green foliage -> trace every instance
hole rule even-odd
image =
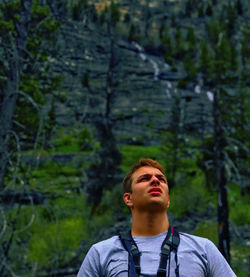
[[[54,145],[57,151],[58,151],[62,153],[78,152],[79,150],[79,141],[77,137],[76,136],[72,136],[72,134],[71,134],[63,133],[65,134],[61,134],[55,142],[54,140]]]
[[[190,139],[189,144],[185,146],[184,141],[175,137],[173,133],[164,133],[165,135],[164,141],[167,143],[161,148],[163,153],[166,166],[166,176],[167,176],[170,189],[170,198],[172,199],[170,209],[176,217],[180,217],[186,213],[199,212],[203,212],[209,208],[214,209],[216,201],[213,195],[208,190],[206,183],[206,177],[203,171],[198,168],[198,162],[201,157],[201,155],[197,148],[200,144],[200,140]]]
[[[104,191],[104,194],[101,202],[97,209],[97,213],[101,213],[105,211],[109,211],[110,212],[114,215],[115,214],[124,213],[128,213],[129,211],[125,205],[123,201],[123,192],[121,184],[117,184],[112,190],[108,190]]]
[[[120,14],[121,16],[120,10],[117,4],[113,1],[111,1],[110,9],[111,15],[111,21],[112,25],[114,25],[115,26],[119,20],[120,18]]]
[[[71,11],[73,20],[81,20],[82,14],[88,7],[88,1],[86,0],[80,0],[73,2],[71,5]]]
[[[204,8],[202,4],[198,6],[198,15],[199,17],[203,17],[204,15]]]
[[[46,163],[42,166],[38,168],[40,169],[33,170],[32,176],[33,178],[37,178],[37,181],[48,181],[61,175],[65,177],[74,176],[78,176],[80,173],[79,169],[74,168],[71,164],[65,165],[59,165],[54,162],[50,162]]]
[[[83,87],[87,87],[88,89],[89,85],[89,78],[88,73],[84,73],[82,77],[81,84],[82,82]]]
[[[76,254],[76,251],[81,243],[81,242],[84,237],[84,229],[86,226],[81,218],[77,217],[78,218],[72,217],[57,221],[56,223],[45,224],[38,226],[35,233],[32,237],[29,243],[29,263],[38,262],[39,267],[43,267],[48,268],[56,264],[61,266],[68,263]]]
[[[83,128],[80,132],[78,136],[79,140],[79,144],[81,152],[82,151],[90,151],[96,149],[98,144],[95,141],[89,129],[87,128]]]
[[[235,4],[236,9],[239,15],[242,15],[243,13],[243,6],[241,0],[237,0]]]
[[[128,172],[132,166],[134,164],[141,158],[150,158],[158,160],[160,162],[162,161],[160,157],[161,157],[161,151],[160,146],[151,146],[131,145],[121,145],[119,148],[122,154],[122,163],[120,167],[124,173]]]
[[[250,199],[250,195],[246,194],[245,195],[241,195],[240,187],[235,184],[231,184],[230,186],[229,197],[229,205],[230,209],[229,218],[238,225],[250,224],[250,212],[249,207]]]
[[[165,52],[164,57],[167,63],[172,64],[173,64],[173,55],[174,51],[171,39],[169,36],[164,36],[162,40],[162,42],[164,46]]]
[[[47,39],[54,40],[54,38],[53,33],[58,30],[59,25],[60,25],[59,21],[52,17],[50,9],[48,5],[41,5],[38,0],[34,0],[36,1],[33,1],[32,10],[32,23],[39,22],[39,29],[36,29],[36,31],[35,36],[36,34],[39,39],[41,39],[40,35],[44,36],[44,32],[47,32]],[[36,28],[36,25],[31,27]]]
[[[48,6],[47,5],[43,5],[43,6],[40,4],[38,0],[34,0],[33,2],[32,9],[32,20],[37,21],[35,20],[40,21],[44,19],[48,16],[50,15],[50,10]]]
[[[237,63],[236,56],[237,52],[236,52],[234,47],[230,41],[226,38],[223,35],[220,40],[216,48],[215,49],[215,59],[222,62],[220,63],[223,64],[222,72],[224,72],[229,69],[235,70],[237,67]]]
[[[121,14],[119,7],[114,1],[111,1],[110,5],[108,6],[106,6],[105,10],[101,12],[100,19],[99,19],[101,24],[105,23],[111,24],[111,26],[115,27],[118,22],[119,22]]]
[[[227,22],[226,27],[227,34],[229,37],[234,33],[235,23],[237,18],[236,11],[235,7],[230,3],[229,3],[226,9],[226,24]]]
[[[234,243],[232,243],[230,248],[231,260],[231,265],[237,277],[248,277],[249,275],[249,270],[250,250],[250,246],[248,245],[242,245]]]
[[[24,74],[23,73],[22,78],[20,85],[20,90],[27,93],[29,95],[30,95],[35,102],[40,104],[44,104],[45,102],[45,100],[42,94],[41,87],[39,80],[36,79],[34,75],[30,74]],[[22,109],[23,111],[23,106]]]
[[[0,20],[0,29],[1,33],[5,34],[9,32],[14,32],[15,28],[13,22],[11,21],[7,22],[7,21]]]
[[[140,37],[140,34],[137,27],[132,23],[130,26],[129,31],[128,37],[128,41],[138,41]]]
[[[191,0],[187,0],[185,3],[185,9],[184,7],[185,11],[184,14],[186,15],[184,16],[190,17],[193,11],[194,6],[192,1]]]
[[[90,210],[83,196],[78,196],[76,195],[70,198],[65,197],[54,200],[51,199],[44,207],[38,206],[34,208],[28,207],[23,208],[18,219],[18,228],[22,229],[23,227],[27,226],[27,222],[30,220],[31,214],[34,214],[36,219],[29,228],[30,232],[25,234],[30,236],[29,243],[29,256],[28,261],[31,263],[37,262],[39,268],[49,268],[56,264],[60,266],[67,264],[71,259],[75,257],[76,252],[81,244],[81,241],[87,239],[89,236],[88,222]]]
[[[248,60],[249,62],[250,52],[250,27],[244,26],[243,31],[243,37],[241,43],[241,51],[243,63],[245,66]]]
[[[0,63],[3,70],[1,76],[5,82],[1,82],[3,95],[7,94],[7,87],[4,85],[10,84],[20,90],[21,93],[17,97],[13,118],[18,119],[16,124],[13,125],[13,132],[18,136],[20,141],[25,141],[24,149],[30,147],[29,143],[33,143],[36,140],[38,131],[42,126],[41,110],[46,101],[45,95],[58,88],[60,84],[58,76],[54,73],[50,72],[50,65],[46,62],[52,46],[51,42],[55,42],[55,31],[59,28],[59,23],[52,15],[49,6],[40,4],[37,0],[32,2],[32,11],[29,11],[29,4],[26,2],[21,5],[21,1],[7,1],[1,4],[0,23],[0,28],[3,32],[3,43],[0,50],[1,54]],[[45,123],[48,132],[53,127]],[[29,17],[29,12],[31,12],[31,18],[26,22]],[[13,72],[17,72],[18,77],[13,77],[16,73]],[[14,67],[13,58],[16,62]]]
[[[120,152],[117,147],[116,139],[112,131],[112,126],[105,120],[101,120],[96,123],[96,127],[98,134],[98,139],[100,143],[100,147],[95,153],[96,159],[87,170],[88,181],[84,185],[84,190],[87,196],[89,201],[93,206],[93,211],[101,201],[103,195],[104,189],[112,189],[115,185],[121,181],[120,171],[119,166],[121,162],[122,157]]]
[[[76,257],[79,248],[83,240],[87,240],[91,234],[88,223],[90,210],[84,196],[80,195],[71,195],[67,194],[60,198],[54,199],[52,198],[45,201],[43,205],[27,205],[19,207],[16,204],[13,209],[6,214],[9,218],[8,222],[15,222],[15,228],[14,239],[11,251],[18,251],[17,253],[11,253],[15,256],[15,260],[12,265],[14,270],[18,270],[20,275],[24,268],[23,264],[27,262],[31,264],[37,263],[38,269],[48,269],[55,266],[62,266],[68,263]],[[19,256],[18,246],[19,242],[28,243],[28,248],[24,247]]]
[[[221,33],[223,33],[223,24],[217,20],[213,19],[212,19],[207,23],[206,28],[206,29],[208,36],[209,40],[213,45],[217,44],[220,32]]]
[[[170,194],[171,204],[168,210],[171,212],[178,218],[182,217],[185,214],[192,214],[192,212],[201,212],[206,211],[209,207],[214,210],[216,200],[207,190],[205,183],[205,177],[203,173],[192,166],[193,161],[185,161],[186,166],[185,170],[189,170],[189,172],[177,173],[175,179],[176,185],[170,190]],[[168,177],[168,171],[167,174]]]
[[[195,67],[195,63],[191,57],[190,54],[186,54],[184,57],[183,62],[184,67],[188,74],[188,79],[191,80],[195,77],[197,70],[196,65]]]
[[[18,19],[18,14],[20,7],[20,0],[15,0],[17,1],[9,1],[3,4],[2,2],[0,5],[0,26],[1,36],[5,39],[5,43],[7,40],[8,42],[10,38],[9,34],[11,33],[15,38],[16,34],[16,27],[15,25]]]
[[[189,42],[191,47],[195,47],[195,46],[197,42],[197,38],[195,34],[194,29],[193,27],[189,27],[188,30],[186,37],[186,40]]]
[[[49,200],[48,201],[48,206],[49,208],[44,209],[43,214],[44,217],[46,213],[47,214],[46,218],[53,222],[55,219],[58,220],[63,220],[63,219],[72,217],[72,216],[81,218],[84,222],[85,225],[89,219],[90,212],[90,208],[86,200],[86,199],[85,195],[67,194],[65,197],[65,195],[61,197],[54,199],[53,198]],[[86,233],[83,235],[85,236],[88,234]]]
[[[11,20],[16,17],[16,13],[18,13],[20,9],[20,0],[15,0],[13,1],[6,1],[6,3],[2,4],[1,2],[0,7],[0,11],[1,9],[0,17],[5,19],[7,21]]]
[[[55,137],[52,142],[54,146],[54,150],[53,151],[61,152],[62,153],[74,153],[84,151],[91,151],[98,148],[98,145],[96,141],[95,141],[91,132],[92,131],[85,127],[75,128],[74,127],[70,130],[69,128],[58,128],[57,133]]]
[[[208,238],[209,239],[216,245],[218,245],[218,226],[217,222],[209,221],[203,221],[205,222],[201,222],[197,228],[195,229],[194,234],[195,235],[202,237]]]
[[[209,3],[206,9],[206,15],[208,16],[212,16],[213,14],[213,10],[211,4]]]
[[[182,31],[183,30],[179,27],[176,28],[175,37],[175,42],[174,55],[177,59],[181,59],[183,54],[187,49],[187,45],[183,37]]]
[[[88,223],[89,227],[90,234],[89,234],[88,238],[90,241],[90,243],[93,243],[97,241],[96,237],[100,231],[104,230],[109,227],[110,227],[114,224],[112,211],[108,210],[104,212],[101,211],[97,209],[96,213],[92,216]]]
[[[185,89],[186,88],[188,83],[187,79],[182,79],[178,80],[178,85],[177,83],[178,88],[183,89]]]

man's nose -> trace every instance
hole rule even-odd
[[[151,183],[151,185],[155,185],[156,186],[160,184],[160,183],[159,179],[155,176],[152,176]]]

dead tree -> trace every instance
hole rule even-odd
[[[214,179],[216,184],[218,188],[218,222],[219,250],[230,264],[230,240],[229,229],[228,214],[228,210],[227,189],[226,191],[227,181],[225,167],[226,161],[225,156],[225,152],[226,140],[224,134],[223,128],[222,113],[220,106],[220,87],[214,91],[213,113],[214,123]]]
[[[21,3],[20,15],[20,19],[16,26],[17,36],[15,40],[11,32],[7,35],[10,43],[4,47],[4,51],[9,58],[7,63],[9,64],[8,68],[4,68],[6,75],[6,85],[3,91],[3,93],[0,114],[0,178],[0,189],[4,188],[3,187],[4,179],[6,172],[8,161],[8,152],[13,122],[13,118],[15,111],[16,104],[19,92],[20,74],[22,70],[22,62],[23,54],[25,53],[27,38],[28,30],[27,32],[29,22],[31,17],[32,5],[33,0],[26,1],[22,0]]]

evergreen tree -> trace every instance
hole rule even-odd
[[[188,30],[187,34],[186,39],[190,44],[190,46],[195,47],[195,46],[197,42],[197,38],[194,31],[193,27],[189,27]]]
[[[200,46],[200,61],[199,61],[201,73],[202,71],[205,75],[206,74],[209,72],[210,63],[210,59],[209,55],[208,48],[206,41],[202,40],[204,41],[201,41]]]
[[[236,9],[239,15],[242,15],[243,13],[243,6],[241,0],[237,0],[235,5],[236,7]]]
[[[213,12],[211,4],[209,3],[206,9],[206,15],[208,16],[212,16],[213,14]]]
[[[213,162],[213,182],[217,184],[218,196],[218,215],[219,237],[219,249],[226,259],[230,262],[230,245],[229,222],[228,218],[229,214],[228,210],[227,187],[230,179],[228,174],[226,168],[231,168],[232,163],[237,164],[236,159],[233,163],[229,156],[228,148],[232,148],[232,138],[236,136],[229,130],[235,130],[235,117],[234,113],[238,112],[238,108],[233,104],[238,101],[232,100],[239,97],[238,86],[240,77],[238,68],[239,58],[239,54],[232,41],[231,33],[226,32],[228,27],[224,25],[220,25],[217,20],[212,20],[207,25],[207,29],[209,40],[209,56],[207,46],[204,41],[201,46],[200,64],[205,84],[213,91],[213,118],[214,122],[213,127],[213,147],[209,150],[212,150]],[[240,164],[232,166],[232,170],[237,172],[237,168],[240,168]],[[237,139],[233,141],[237,144],[244,145]],[[229,85],[234,92],[228,93]]]
[[[188,76],[189,81],[190,80],[194,80],[192,79],[194,78],[197,71],[197,69],[193,60],[190,55],[191,54],[187,54],[184,56],[183,63],[184,67],[187,72]]]

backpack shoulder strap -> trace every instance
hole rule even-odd
[[[128,269],[129,275],[127,276],[132,277],[137,277],[139,276],[141,271],[140,264],[140,259],[141,253],[140,253],[136,244],[132,237],[130,230],[129,232],[121,232],[119,235],[119,237],[122,243],[124,248],[128,251],[129,257]]]
[[[180,241],[179,234],[177,230],[170,226],[167,234],[166,237],[163,242],[161,247],[161,251],[160,262],[159,267],[157,273],[157,277],[165,277],[167,272],[167,262],[169,259],[169,269],[170,267],[170,257],[171,251],[174,251],[175,253],[176,268],[175,272],[177,277],[179,276],[179,268],[177,255],[177,251]]]
[[[177,277],[179,277],[179,267],[178,262],[177,251],[180,241],[180,239],[178,231],[172,227],[169,227],[169,229],[165,239],[164,240],[161,247],[160,260],[159,267],[157,273],[157,277],[166,277],[167,271],[167,262],[169,259],[169,270],[170,268],[170,257],[171,251],[175,251],[175,256],[176,268],[175,272]],[[141,271],[140,264],[140,259],[141,253],[140,253],[136,244],[132,237],[130,230],[129,232],[122,232],[118,235],[124,247],[129,255],[129,260],[128,267],[129,277],[138,277]]]

